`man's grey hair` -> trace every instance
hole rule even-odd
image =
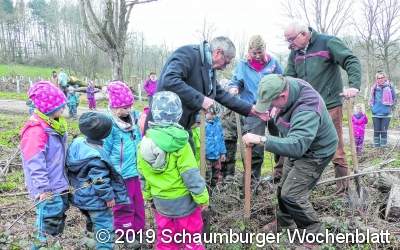
[[[223,50],[225,56],[234,58],[236,54],[236,50],[235,46],[231,40],[227,37],[223,36],[218,36],[220,37],[215,37],[215,38],[211,40],[210,45],[211,51],[216,51],[214,50],[219,49]]]
[[[290,23],[290,24],[286,26],[285,31],[292,30],[296,33],[307,32],[307,33],[309,32],[308,27],[308,26],[300,22],[294,22]]]

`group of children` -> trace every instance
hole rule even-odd
[[[26,185],[30,195],[36,205],[36,224],[39,240],[33,245],[37,248],[46,243],[46,235],[58,235],[63,232],[67,210],[70,204],[78,208],[86,218],[86,231],[95,233],[107,230],[111,236],[106,242],[96,241],[96,249],[113,249],[114,231],[123,232],[137,232],[145,229],[145,218],[144,199],[153,205],[157,227],[156,249],[169,249],[180,246],[163,240],[162,232],[166,229],[175,232],[201,233],[203,228],[201,212],[208,207],[209,198],[205,180],[200,176],[199,168],[189,142],[189,134],[178,123],[182,114],[182,106],[179,97],[175,93],[163,91],[155,94],[152,101],[151,110],[154,121],[150,125],[143,139],[138,125],[139,113],[132,110],[134,99],[132,92],[126,84],[120,81],[109,82],[107,92],[109,103],[109,113],[89,112],[82,114],[79,120],[79,128],[83,136],[74,139],[71,144],[67,146],[67,123],[62,114],[68,100],[62,91],[51,83],[46,81],[40,81],[31,87],[28,94],[35,107],[34,112],[21,131],[21,148]],[[200,243],[188,242],[181,247],[205,249]],[[124,238],[135,234],[127,234],[122,237],[130,242],[135,239]]]

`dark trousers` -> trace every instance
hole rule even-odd
[[[322,227],[317,214],[309,200],[309,195],[314,188],[322,173],[333,157],[333,155],[325,158],[307,158],[293,159],[285,158],[282,177],[277,190],[278,206],[277,219],[280,226],[287,227],[296,224],[298,229],[305,229],[307,233],[319,233],[323,231]]]
[[[234,141],[230,140],[225,140],[226,154],[226,158],[225,162],[221,162],[222,166],[221,170],[223,177],[224,178],[230,175],[230,176],[234,176],[235,172],[236,157],[237,147],[237,142],[235,139]]]
[[[389,117],[380,118],[376,117],[373,117],[374,137],[374,145],[375,147],[386,146],[387,144],[387,132],[391,118]]]
[[[208,160],[207,158],[207,164],[206,177],[207,185],[212,188],[216,186],[217,184],[218,183],[222,181],[221,162],[218,158],[218,160]]]

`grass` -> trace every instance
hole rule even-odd
[[[42,67],[29,66],[27,65],[11,64],[5,65],[7,64],[0,64],[0,76],[5,76],[10,77],[21,76],[28,77],[32,78],[32,80],[40,77],[44,78],[48,78],[51,76],[51,72],[54,70],[58,70],[58,69]]]
[[[23,189],[24,187],[24,180],[23,171],[21,170],[16,170],[6,175],[6,180],[1,182],[0,183],[0,193],[5,192],[13,191],[17,189]]]
[[[261,170],[261,175],[270,175],[273,173],[273,169],[275,164],[274,159],[274,154],[273,154],[269,152],[264,152],[264,159],[263,164]],[[239,152],[237,152],[236,163],[236,170],[240,171],[244,171],[243,163],[242,162],[239,157]]]

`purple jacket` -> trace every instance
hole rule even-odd
[[[67,135],[62,136],[57,133],[42,120],[34,114],[33,114],[22,129],[21,132],[21,141],[20,146],[26,186],[29,193],[32,198],[37,198],[41,193],[46,192],[60,193],[69,187],[65,172],[66,143]]]
[[[359,113],[361,114],[354,114],[352,117],[353,132],[354,136],[361,137],[363,137],[365,133],[365,129],[367,122],[368,124],[368,119],[366,115],[363,113]]]
[[[149,78],[146,82],[145,80],[144,89],[146,92],[148,96],[153,96],[156,91],[157,87],[157,81],[153,81],[150,79]]]

